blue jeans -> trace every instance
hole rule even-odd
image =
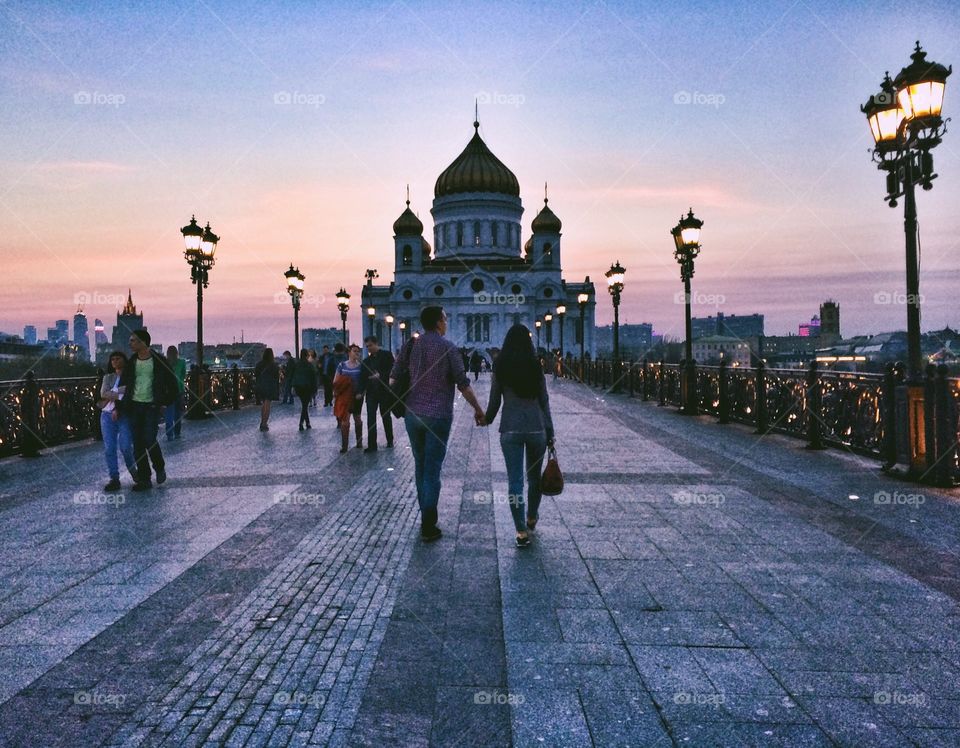
[[[421,416],[408,412],[405,417],[405,425],[410,441],[415,463],[415,480],[423,527],[428,528],[435,526],[437,517],[437,508],[441,487],[441,472],[453,419]]]
[[[521,533],[527,531],[524,509],[524,473],[526,472],[528,489],[527,498],[529,506],[526,515],[533,519],[537,518],[542,495],[540,485],[547,440],[544,432],[525,433],[508,432],[500,434],[500,442],[506,465],[508,480],[508,501],[516,530]]]
[[[118,453],[118,445],[126,466],[132,476],[136,477],[136,466],[134,455],[132,433],[129,418],[121,414],[116,422],[112,419],[112,413],[101,411],[100,418],[104,447],[105,459],[109,477],[113,480],[119,480]]]
[[[166,437],[168,441],[180,437],[181,432],[184,397],[183,392],[179,393],[175,402],[170,405],[165,407],[165,427]]]

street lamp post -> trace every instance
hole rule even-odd
[[[698,410],[696,367],[692,352],[691,283],[694,272],[695,260],[701,249],[699,240],[703,222],[695,217],[691,208],[686,217],[682,216],[679,222],[670,232],[674,239],[675,245],[674,255],[681,269],[681,278],[684,284],[685,322],[685,357],[682,384],[682,412],[687,415],[696,415]]]
[[[590,296],[586,293],[580,293],[577,298],[580,314],[579,324],[580,328],[580,379],[583,380],[583,372],[585,360],[585,309]]]
[[[284,274],[287,281],[287,290],[290,296],[294,314],[295,356],[299,358],[300,349],[299,330],[299,314],[303,292],[305,276],[291,263],[289,269]]]
[[[388,329],[388,350],[393,354],[392,339],[392,329],[395,319],[390,313],[385,316],[385,321],[387,325]]]
[[[546,326],[546,331],[545,335],[547,348],[552,353],[552,349],[551,347],[553,342],[552,329],[553,314],[549,312],[544,314],[543,319]]]
[[[209,221],[204,229],[199,228],[194,215],[189,224],[181,229],[185,248],[184,255],[191,269],[191,281],[197,288],[197,330],[195,375],[192,382],[195,407],[191,407],[186,414],[186,418],[201,418],[210,414],[207,400],[205,394],[207,390],[203,371],[203,291],[209,284],[209,271],[215,263],[215,253],[219,237],[212,232]]]
[[[370,336],[375,335],[375,326],[376,308],[373,306],[369,306],[366,310],[367,315],[368,319],[368,335]]]
[[[350,294],[342,287],[336,294],[337,306],[341,316],[342,328],[342,341],[345,347],[347,343],[347,332],[346,328],[347,316],[349,309],[349,304]]]
[[[620,392],[620,359],[619,336],[619,309],[621,294],[623,290],[626,269],[618,261],[605,273],[608,283],[608,289],[611,294],[614,312],[613,337],[613,353],[612,392],[616,393]]]
[[[542,323],[541,319],[537,318],[535,321],[535,325],[537,342],[537,352],[539,357],[540,346],[541,348],[540,334]]]
[[[407,329],[406,321],[401,320],[398,326],[400,331],[401,339],[401,348],[406,342],[406,327]]]
[[[898,198],[904,197],[904,212],[908,365],[906,387],[897,393],[898,409],[906,408],[903,417],[896,418],[897,428],[907,428],[897,443],[909,445],[910,453],[899,455],[910,464],[910,472],[917,476],[925,467],[927,446],[923,434],[924,397],[921,342],[917,214],[915,188],[918,183],[924,190],[932,190],[932,180],[936,178],[931,150],[940,143],[946,131],[946,121],[941,116],[946,79],[953,69],[928,60],[918,41],[909,64],[892,80],[886,74],[879,93],[872,96],[860,110],[866,115],[874,140],[873,159],[881,170],[886,172],[887,192],[885,199],[891,207],[896,207]]]
[[[560,363],[560,373],[563,377],[564,354],[565,356],[564,343],[564,324],[566,311],[566,307],[563,303],[556,307],[556,313],[559,321],[560,339],[559,343]]]

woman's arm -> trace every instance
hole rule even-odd
[[[492,423],[497,414],[501,404],[502,398],[502,388],[495,374],[491,375],[491,386],[487,409],[485,415],[485,420],[488,425]]]
[[[545,379],[543,379],[541,385],[540,394],[538,400],[543,417],[547,441],[552,442],[554,438],[554,428],[552,420],[549,402],[549,398]]]

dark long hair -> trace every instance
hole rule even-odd
[[[519,397],[533,399],[539,395],[544,381],[543,373],[536,356],[529,329],[521,324],[516,324],[509,329],[505,337],[501,351],[494,363],[493,372],[502,386],[511,388]]]
[[[274,362],[274,353],[272,348],[265,348],[263,352],[261,361],[266,365],[272,365]]]

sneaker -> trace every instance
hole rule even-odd
[[[531,546],[531,541],[529,535],[525,536],[516,536],[515,540],[517,548],[525,548]]]
[[[146,482],[138,482],[133,485],[132,491],[137,492],[141,492],[150,490],[152,488],[152,484],[148,481]]]
[[[421,539],[426,543],[430,543],[439,539],[442,535],[440,528],[434,525],[432,528],[421,529]]]
[[[121,489],[121,484],[118,478],[112,478],[103,488],[104,491],[107,492],[117,491]]]
[[[157,485],[161,485],[165,482],[167,477],[164,469],[156,470],[156,481]]]
[[[364,449],[364,453],[372,453],[377,451],[378,447],[375,445],[371,445]]]

